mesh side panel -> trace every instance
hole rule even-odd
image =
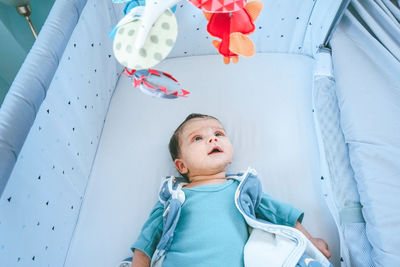
[[[348,153],[348,149],[344,141],[344,138],[340,126],[340,121],[339,112],[336,95],[334,90],[335,82],[332,78],[322,76],[315,79],[315,85],[317,89],[315,93],[315,106],[317,110],[317,115],[320,126],[321,135],[323,140],[327,162],[329,170],[332,188],[331,189],[335,196],[337,206],[340,208],[339,210],[344,207],[355,207],[359,206],[359,198],[352,168],[351,169]]]
[[[371,251],[371,246],[366,236],[365,227],[365,222],[359,222],[360,218],[346,211],[353,209],[358,210],[361,206],[359,201],[359,197],[353,171],[350,164],[347,145],[344,140],[340,125],[340,112],[338,106],[335,90],[335,83],[334,79],[326,76],[314,76],[314,103],[321,136],[323,143],[327,167],[330,174],[326,178],[331,180],[327,184],[331,193],[330,197],[335,206],[338,213],[335,217],[340,219],[340,229],[345,246],[342,249],[345,265],[354,266],[373,266],[370,255]]]
[[[366,237],[366,232],[365,223],[351,223],[342,225],[343,235],[345,240],[348,245],[351,266],[364,266],[362,267],[374,266],[372,259],[370,256],[372,252],[372,248],[369,242]],[[349,245],[351,244],[358,244],[356,245]]]

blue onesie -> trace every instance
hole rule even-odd
[[[234,198],[239,182],[232,179],[220,184],[199,186],[192,188],[183,188],[186,198],[182,206],[181,213],[174,235],[173,242],[163,261],[163,267],[177,266],[206,267],[221,266],[244,267],[243,250],[248,238],[247,225],[243,217],[235,206]],[[157,201],[137,240],[132,246],[132,250],[137,249],[141,250],[151,258],[155,250],[162,233],[164,205]],[[256,210],[257,217],[276,224],[294,226],[297,221],[301,221],[303,217],[303,212],[285,203],[275,200],[264,193],[260,205],[269,210],[270,214],[258,214]]]

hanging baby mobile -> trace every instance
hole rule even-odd
[[[113,46],[114,54],[119,63],[126,67],[125,74],[134,77],[138,70],[150,69],[165,59],[172,49],[176,41],[178,30],[176,18],[173,9],[169,9],[181,0],[133,0],[111,0],[117,3],[126,3],[124,11],[125,15],[110,33],[110,37],[114,39]],[[211,36],[221,39],[215,40],[211,43],[223,57],[225,64],[234,63],[238,63],[238,56],[250,57],[255,54],[254,44],[248,36],[256,29],[254,23],[261,11],[263,3],[259,1],[246,2],[248,0],[188,0],[195,6],[203,11],[205,16],[208,21],[207,30]],[[176,83],[172,89],[162,85],[164,78],[166,83],[170,84],[172,76],[161,71],[149,70],[140,72],[141,81],[145,82],[136,84],[133,79],[134,86],[157,97],[174,98],[182,96],[186,96],[190,93],[180,88],[179,83],[174,79]],[[148,87],[147,79],[154,77],[156,71],[159,75],[159,84],[164,90]]]
[[[161,62],[170,52],[176,40],[177,34],[177,24],[175,16],[171,9],[166,8],[155,17],[151,17],[145,16],[148,6],[144,6],[145,2],[141,0],[112,0],[115,2],[127,2],[124,11],[125,15],[112,30],[109,35],[114,40],[113,45],[114,54],[119,63],[125,66],[125,70],[123,74],[130,77],[134,87],[151,96],[170,99],[187,96],[189,92],[181,88],[179,82],[171,75],[165,72],[156,70],[150,68]],[[152,27],[147,27],[148,23],[151,23]]]

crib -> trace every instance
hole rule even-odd
[[[400,12],[395,2],[387,0],[364,1],[314,0],[300,1],[286,0],[276,1],[264,0],[264,8],[256,22],[256,31],[251,36],[256,48],[256,56],[242,59],[236,64],[225,65],[212,45],[203,14],[187,1],[178,2],[176,10],[179,31],[176,43],[168,57],[154,68],[172,74],[190,94],[186,97],[175,99],[153,98],[134,88],[131,81],[115,58],[108,33],[123,16],[123,5],[108,1],[86,0],[57,0],[48,18],[14,82],[0,110],[0,266],[14,267],[21,266],[116,266],[123,259],[132,255],[130,249],[157,198],[157,192],[163,175],[177,175],[168,153],[167,144],[174,129],[191,112],[210,114],[219,118],[229,134],[236,152],[228,172],[239,172],[251,165],[259,174],[265,191],[277,198],[292,204],[305,211],[304,225],[311,234],[326,239],[332,253],[331,261],[334,266],[400,266],[400,238],[398,205],[400,200]]]

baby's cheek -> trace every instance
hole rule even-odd
[[[226,146],[226,151],[232,158],[234,151],[234,150],[232,145],[229,141]]]

